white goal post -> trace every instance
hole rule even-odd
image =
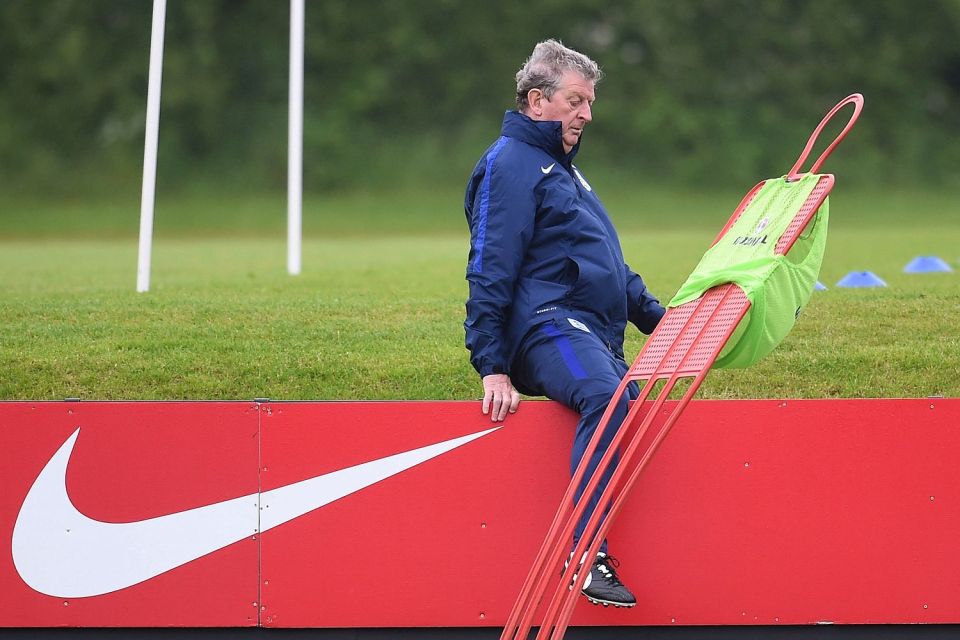
[[[152,22],[145,135],[138,259],[137,278],[137,292],[149,291],[151,262],[156,173],[162,69],[166,0],[154,0]]]
[[[304,73],[304,36],[305,0],[291,0],[290,19],[290,57],[288,139],[288,243],[287,267],[289,275],[298,275],[301,271],[302,218],[302,160],[303,138],[303,95]]]
[[[166,7],[166,0],[154,0],[152,22],[144,151],[136,292],[147,292],[150,286],[160,110],[160,104]],[[302,222],[302,186],[304,29],[305,11],[304,0],[290,0],[290,60],[288,158],[288,243],[287,270],[292,276],[301,273]]]

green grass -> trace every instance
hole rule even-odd
[[[158,200],[151,292],[135,294],[137,199],[121,195],[107,203],[0,200],[0,399],[251,399],[466,399],[478,397],[479,383],[463,347],[464,264],[468,243],[458,189],[314,196],[306,199],[303,275],[293,278],[285,274],[284,205],[282,195],[196,194]],[[749,370],[711,372],[699,397],[728,398],[801,397],[915,397],[960,394],[960,274],[903,275],[902,266],[915,255],[938,255],[957,267],[960,245],[955,193],[848,193],[839,185],[831,203],[832,227],[821,279],[831,290],[817,293],[793,332],[774,353]],[[617,221],[629,262],[664,300],[670,299],[748,186],[740,191],[703,193],[621,186],[604,198]],[[837,289],[832,285],[847,271],[870,269],[891,286],[872,290]],[[644,337],[628,329],[628,357],[637,353]]]

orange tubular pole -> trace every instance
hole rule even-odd
[[[652,375],[638,398],[619,427],[607,450],[597,466],[574,509],[573,515],[569,516],[560,538],[556,540],[546,567],[547,572],[560,566],[566,554],[564,545],[571,539],[576,523],[585,510],[587,504],[597,488],[601,477],[609,469],[621,441],[629,429],[623,426],[635,424],[636,415],[641,411],[657,380],[667,377],[660,366],[660,375]],[[657,333],[672,330],[681,335],[689,329],[692,324],[700,318],[692,310],[690,315],[681,320],[684,324],[678,329],[663,321],[650,339],[655,340]],[[681,348],[682,340],[674,339],[661,360],[661,364],[667,362],[674,352]],[[563,572],[561,586],[568,583],[574,567],[568,565],[567,570]],[[608,426],[609,419],[597,426],[597,431],[602,433]],[[628,372],[624,379],[635,381],[641,378]],[[584,460],[593,455],[593,449],[584,453]],[[525,620],[531,620],[535,611],[528,611]],[[602,511],[598,506],[598,511],[593,514],[597,519]],[[615,397],[619,402],[622,393]],[[530,630],[526,626],[525,633]]]
[[[547,536],[518,601],[501,636],[501,640],[526,640],[537,608],[545,592],[548,580],[555,567],[559,566],[564,556],[564,547],[571,539],[577,521],[582,515],[602,476],[609,466],[627,430],[622,428],[624,424],[631,424],[649,396],[657,379],[653,377],[647,383],[615,434],[579,499],[573,506],[572,515],[570,509],[576,490],[583,478],[590,459],[596,451],[601,435],[607,428],[616,403],[623,395],[629,383],[638,379],[628,373],[620,384],[587,446],[554,520],[557,529],[552,526]],[[679,347],[679,341],[674,341],[664,355],[663,362]],[[695,317],[692,313],[678,333],[684,332]],[[666,324],[662,323],[650,338],[653,340]],[[535,583],[536,589],[527,589]]]
[[[636,447],[646,433],[673,387],[680,378],[697,376],[694,384],[697,389],[715,358],[749,305],[746,300],[740,315],[728,329],[709,361],[702,369],[686,371],[686,375],[680,374],[700,337],[709,327],[713,317],[721,308],[730,291],[729,285],[724,293],[714,290],[713,295],[722,297],[699,329],[695,329],[696,336],[685,341],[681,336],[689,336],[691,324],[702,318],[701,305],[707,300],[709,292],[703,296],[677,333],[674,339],[647,380],[640,397],[632,407],[590,480],[581,497],[593,495],[600,479],[612,462],[612,456],[627,432],[636,422],[640,407],[649,396],[655,383],[660,380],[669,378],[667,385],[661,392],[653,408],[631,441],[633,445],[620,464],[628,467],[635,454]],[[577,502],[570,516],[569,504],[585,472],[585,467],[578,467],[577,477],[568,487],[564,504],[555,518],[551,530],[538,558],[535,581],[527,580],[536,587],[528,590],[523,609],[513,617],[513,625],[505,629],[504,638],[526,638],[537,608],[544,593],[553,567],[559,566],[563,559],[565,541],[572,536],[572,532],[586,507],[586,502]],[[822,202],[833,183],[832,176],[823,176],[822,189],[813,194],[798,214],[801,224],[793,226],[790,233],[786,233],[778,246],[779,252],[784,253],[788,250]],[[538,639],[547,637],[545,629],[556,627],[552,619],[568,620],[575,605],[578,590],[586,578],[584,574],[577,576],[580,583],[567,596],[566,604],[561,605],[563,591],[558,589],[549,606]],[[603,507],[611,502],[612,492],[602,497],[596,511],[587,526],[587,532],[597,528],[603,513]],[[630,381],[640,381],[647,377],[628,372],[614,397],[618,402]],[[735,221],[752,199],[752,195],[761,187],[761,182],[745,197],[731,217],[731,221]],[[686,349],[679,362],[672,369],[674,376],[668,376],[670,367],[664,367],[678,349]],[[597,438],[609,427],[610,406],[593,437]],[[577,566],[569,566],[564,570],[561,584],[569,584],[573,579]],[[592,439],[581,465],[585,464],[593,454],[598,443]],[[623,474],[616,471],[607,488],[614,487]],[[656,448],[667,432],[662,428],[651,448]],[[575,559],[583,556],[583,539],[574,552]],[[679,408],[683,409],[694,393],[689,391]],[[636,369],[646,353],[642,351],[631,369]],[[674,412],[666,423],[672,426],[679,414]],[[602,539],[601,534],[595,542],[597,549]],[[631,485],[639,474],[639,469],[631,481]],[[645,454],[642,465],[650,458]],[[597,553],[595,547],[587,556]],[[516,620],[517,616],[522,616],[518,626]],[[559,625],[566,629],[566,621]],[[657,337],[655,332],[651,342]]]
[[[598,429],[593,435],[587,445],[585,455],[575,471],[533,564],[523,585],[519,596],[508,618],[500,640],[526,640],[532,619],[546,586],[545,582],[550,573],[546,569],[551,550],[559,544],[559,536],[569,511],[573,506],[576,488],[582,480],[587,468],[587,461],[599,444],[599,440],[602,432]],[[615,409],[615,403],[610,403],[601,418],[601,424],[606,424]],[[630,382],[625,376],[615,393],[616,398],[620,398]]]
[[[620,477],[612,478],[599,504],[605,504],[612,500],[608,514],[602,521],[598,518],[592,518],[587,530],[597,527],[590,545],[585,551],[588,558],[594,557],[614,520],[622,509],[636,481],[688,404],[709,372],[710,364],[698,372],[687,389],[636,464],[632,468],[622,486],[618,486]],[[581,572],[574,589],[566,594],[564,605],[557,618],[549,624],[554,627],[554,632],[550,637],[555,640],[562,638],[575,608],[578,593],[585,579],[585,572]],[[658,405],[649,412],[624,455],[625,464],[618,468],[617,476],[622,476],[631,465],[644,435],[660,410]],[[751,305],[747,303],[742,305],[736,317],[714,349],[709,360],[711,365]],[[727,290],[696,338],[698,341],[710,327],[710,322],[723,308],[723,304],[732,293],[742,291],[734,285],[727,285]],[[656,402],[661,406],[678,380],[687,376],[673,373]],[[684,359],[694,352],[691,347]],[[544,629],[548,626],[545,620]]]
[[[807,158],[821,132],[826,125],[839,110],[848,104],[854,104],[854,111],[848,122],[840,133],[821,155],[811,168],[811,173],[816,173],[827,158],[839,143],[843,140],[858,118],[863,106],[864,100],[862,94],[854,93],[841,101],[824,117],[811,135],[802,153],[788,174],[788,179],[795,179],[799,177],[799,170]]]
[[[515,605],[512,623],[504,632],[503,638],[526,639],[532,624],[535,613],[546,590],[548,580],[562,560],[565,547],[572,538],[573,531],[601,477],[611,462],[626,431],[618,430],[590,478],[580,500],[575,503],[573,499],[577,488],[583,479],[590,459],[596,451],[600,436],[608,426],[613,410],[632,379],[625,376],[607,409],[588,445],[564,496],[564,502],[554,518],[554,523],[542,547],[538,562],[532,570],[527,582],[536,583],[536,588],[529,591],[521,609]],[[643,403],[652,389],[652,383],[645,386],[638,399],[629,410],[622,424],[628,424],[643,407]]]
[[[681,373],[684,362],[696,351],[693,347],[711,327],[711,322],[723,308],[723,304],[733,291],[741,291],[734,285],[723,285],[724,291],[714,289],[712,293],[720,298],[715,307],[707,313],[707,318],[696,332],[692,343],[676,368],[669,376],[666,383],[624,452],[623,459],[617,466],[594,511],[574,552],[573,557],[562,577],[561,586],[556,592],[549,605],[537,639],[561,638],[586,578],[587,560],[583,565],[583,570],[578,572],[573,588],[565,591],[562,587],[570,582],[578,566],[574,563],[586,553],[586,558],[594,558],[605,535],[642,468],[638,466],[622,486],[618,486],[635,457],[641,441],[679,379],[692,376]],[[688,389],[682,399],[643,456],[640,464],[644,466],[678,417],[709,370],[709,364],[697,372],[692,389]],[[736,326],[734,321],[713,350],[711,364]],[[698,308],[693,312],[680,335],[698,318],[697,312],[712,292],[708,292],[698,302]],[[663,378],[666,372],[660,369],[651,376],[651,381]],[[738,322],[749,307],[748,303],[741,306]],[[627,431],[631,425],[625,420],[620,430]],[[605,505],[611,505],[609,512],[604,516]],[[669,355],[662,362],[668,362]],[[677,339],[674,346],[682,341]],[[548,629],[553,629],[548,637]]]

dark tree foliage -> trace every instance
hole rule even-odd
[[[829,169],[859,181],[942,183],[955,181],[960,157],[960,7],[958,0],[810,0],[793,4],[779,0],[567,0],[462,2],[450,0],[311,0],[307,1],[305,151],[306,187],[316,189],[462,180],[485,145],[497,135],[502,110],[513,107],[513,75],[537,41],[554,36],[598,59],[608,76],[598,87],[594,123],[586,132],[583,161],[633,180],[673,181],[679,184],[742,183],[786,171],[823,112],[853,90],[865,94],[868,104],[849,149],[832,160]],[[137,177],[141,166],[152,3],[148,0],[5,0],[0,3],[0,182],[6,189],[90,183],[106,187]],[[289,14],[285,0],[168,0],[161,134],[160,179],[174,185],[206,178],[266,188],[285,183]]]

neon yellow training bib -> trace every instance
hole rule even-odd
[[[713,366],[717,368],[743,368],[755,363],[775,348],[791,330],[802,309],[808,302],[818,278],[826,243],[829,207],[826,199],[786,255],[774,255],[777,242],[819,181],[822,175],[806,173],[798,180],[788,183],[784,177],[767,180],[739,218],[704,256],[667,306],[675,307],[700,297],[709,288],[732,281],[743,289],[752,304]]]

